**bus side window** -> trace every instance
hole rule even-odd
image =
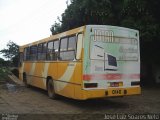
[[[42,56],[42,60],[46,60],[46,56],[47,48],[47,43],[43,43],[43,45]]]
[[[47,49],[47,60],[53,60],[53,54],[52,54],[54,50],[53,45],[54,44],[52,40],[51,42],[48,42]]]
[[[57,40],[58,41],[54,41],[54,47],[53,52],[54,50],[53,56],[53,60],[57,60],[59,55],[59,41]]]
[[[43,47],[42,44],[39,44],[38,47],[38,52],[37,56],[38,54],[37,59],[40,60],[41,60],[42,48]]]
[[[68,38],[69,37],[61,39],[60,52],[60,60],[74,60],[75,59],[75,55],[76,43],[76,36],[71,36]]]
[[[79,35],[78,33],[77,40],[78,38],[77,43],[77,48],[76,57],[77,61],[79,59],[81,59],[82,55],[81,57],[82,53],[82,49],[83,43],[83,34],[81,32]]]
[[[30,47],[28,47],[24,49],[24,60],[26,61],[30,60]]]
[[[68,38],[66,37],[67,38],[62,38],[61,41],[60,47],[60,51],[66,51],[67,49]]]
[[[60,44],[60,55],[59,59],[62,60],[66,60],[65,57],[66,52],[65,54],[66,50],[67,51],[68,37],[64,38],[62,38]]]
[[[46,43],[42,43],[38,45],[38,55],[37,53],[38,57],[38,60],[46,60],[46,56],[47,48],[47,44]]]
[[[58,56],[59,49],[58,51],[59,47],[59,42],[57,39],[56,41],[52,41],[48,43],[47,52],[47,60],[57,60]]]
[[[35,45],[33,46],[31,46],[30,49],[30,60],[36,60],[37,58],[37,46]]]
[[[68,45],[68,50],[75,50],[76,48],[76,44],[77,40],[76,42],[76,36],[71,36],[70,38],[69,36]]]

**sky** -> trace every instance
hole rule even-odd
[[[22,45],[38,40],[48,37],[51,35],[50,29],[53,24],[57,21],[57,16],[61,17],[61,15],[67,7],[66,2],[68,0],[0,0],[0,50],[7,47],[6,46],[9,40],[10,40],[14,42],[19,45]],[[1,58],[3,56],[1,55],[0,55]]]

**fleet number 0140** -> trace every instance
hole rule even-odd
[[[112,94],[122,94],[122,90],[112,90]]]

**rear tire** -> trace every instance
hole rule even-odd
[[[59,96],[55,93],[54,84],[54,83],[52,79],[49,79],[47,83],[47,89],[49,98],[53,99],[57,99],[58,97]]]

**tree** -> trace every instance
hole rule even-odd
[[[124,0],[124,5],[122,15],[123,19],[121,21],[121,26],[137,29],[141,32],[140,37],[143,40],[148,41],[152,41],[156,39],[160,39],[159,34],[160,34],[159,29],[160,26],[159,21],[157,15],[158,17],[159,12],[156,12],[159,8],[156,4],[160,5],[160,1],[159,0],[159,4],[157,0],[153,1],[149,0]],[[156,10],[154,10],[155,8]]]
[[[52,34],[55,34],[74,28],[84,25],[89,24],[99,24],[119,26],[126,27],[139,30],[140,32],[141,49],[142,57],[141,55],[142,60],[149,60],[148,55],[153,57],[150,57],[158,62],[160,61],[160,57],[157,59],[157,54],[156,52],[159,47],[160,41],[160,22],[159,24],[160,18],[160,11],[160,6],[160,0],[107,0],[100,0],[102,1],[96,0],[71,0],[71,4],[67,5],[67,9],[65,11],[62,15],[62,20],[59,20],[59,24],[57,21],[53,26],[52,24],[51,30]],[[159,57],[160,53],[158,53]]]
[[[67,8],[63,14],[61,15],[62,19],[63,20],[59,20],[58,19],[59,23],[58,25],[57,22],[53,25],[52,26],[50,30],[51,30],[52,34],[53,34],[67,30],[84,25],[89,24],[107,24],[109,21],[108,17],[112,17],[111,10],[111,4],[110,0],[101,0],[101,2],[100,2],[97,0],[71,0],[71,4],[66,6],[68,7]],[[55,26],[59,25],[58,26],[58,27]],[[57,28],[59,29],[56,29]]]
[[[140,32],[140,36],[141,40],[146,41],[151,41],[160,39],[160,22],[159,24],[160,18],[160,12],[157,11],[160,11],[160,1],[158,0],[106,0],[100,0],[102,1],[96,0],[71,0],[71,4],[69,6],[67,3],[67,8],[63,14],[61,15],[62,19],[57,22],[55,22],[54,26],[53,24],[50,30],[51,30],[52,34],[55,34],[74,28],[84,25],[89,24],[105,24],[117,26],[127,27],[135,29],[138,29]]]
[[[0,67],[4,65],[5,61],[3,58],[0,58]]]
[[[13,63],[14,66],[17,66],[18,64],[18,58],[19,46],[15,43],[11,41],[10,40],[7,44],[7,48],[2,49],[0,52],[0,54],[3,54],[3,56]]]

